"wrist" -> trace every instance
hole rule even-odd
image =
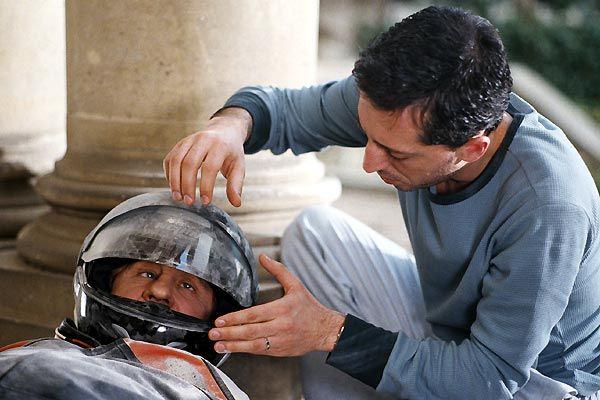
[[[253,120],[251,115],[246,109],[239,107],[224,107],[219,110],[212,115],[210,119],[221,118],[225,118],[230,121],[234,121],[239,128],[240,136],[243,140],[243,144],[248,140],[252,132],[253,124]]]
[[[324,339],[322,351],[329,352],[333,351],[338,342],[343,331],[346,317],[347,316],[338,312],[333,312],[330,318],[327,329]]]

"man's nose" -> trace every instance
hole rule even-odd
[[[147,288],[144,294],[144,301],[150,301],[170,306],[172,301],[172,289],[170,283],[165,279],[158,278],[151,283]]]
[[[363,169],[368,173],[376,172],[384,169],[386,162],[386,155],[385,150],[376,144],[368,140],[364,150],[363,163]]]

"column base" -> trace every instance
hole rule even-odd
[[[66,316],[71,316],[74,308],[72,275],[60,274],[49,272],[30,266],[16,254],[15,248],[0,250],[0,347],[16,340],[22,340],[51,335],[53,331]]]
[[[36,194],[31,185],[30,180],[26,178],[14,179],[0,181],[0,238],[14,238],[21,228],[41,215],[49,210],[49,209]]]
[[[84,238],[96,225],[102,219],[102,214],[94,213],[79,213],[65,212],[61,210],[53,209],[26,226],[18,233],[16,250],[24,260],[31,265],[38,266],[56,272],[72,275],[75,270],[77,257]]]

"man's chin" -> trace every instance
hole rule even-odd
[[[430,187],[431,185],[427,184],[417,185],[412,185],[403,183],[393,182],[395,183],[388,183],[396,189],[403,192],[409,192]]]
[[[423,188],[426,188],[432,185],[424,184],[418,185],[407,183],[398,179],[396,179],[379,174],[380,179],[386,184],[392,186],[399,191],[408,192]]]

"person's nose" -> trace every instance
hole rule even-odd
[[[144,294],[144,300],[158,303],[163,304],[167,306],[171,306],[172,300],[172,290],[170,282],[166,279],[161,276],[148,285]]]
[[[363,169],[368,173],[376,172],[381,170],[385,168],[387,156],[384,149],[379,146],[371,141],[368,141],[366,145],[364,150],[363,163]]]

